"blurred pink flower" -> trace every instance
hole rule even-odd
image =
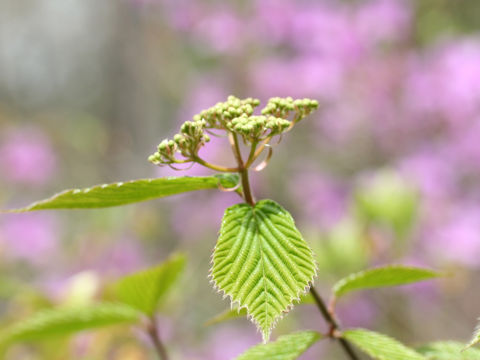
[[[412,115],[421,120],[429,119],[438,122],[445,121],[453,127],[460,127],[469,122],[480,110],[480,68],[478,64],[480,60],[480,41],[476,38],[444,44],[430,51],[422,56],[417,54],[412,57],[409,73],[406,78],[405,91],[405,105]]]
[[[118,241],[106,248],[103,254],[100,254],[97,264],[96,269],[100,272],[107,275],[116,275],[114,276],[122,275],[137,270],[143,266],[145,260],[142,254],[141,248],[138,244],[138,240],[124,239],[122,241]]]
[[[32,185],[41,185],[48,181],[54,174],[56,166],[56,157],[53,148],[45,135],[38,130],[28,129],[18,129],[6,134],[0,143],[0,172],[7,181]]]
[[[322,101],[337,99],[342,89],[345,69],[338,62],[333,59],[325,57],[304,56],[289,60],[283,60],[276,58],[266,59],[252,65],[250,72],[250,81],[252,85],[254,93],[263,98],[267,98],[272,96],[313,97]]]
[[[374,0],[361,3],[355,15],[355,28],[365,42],[369,42],[374,45],[386,41],[394,41],[399,39],[406,38],[409,33],[411,22],[411,10],[407,1],[399,0]]]
[[[197,38],[212,50],[218,53],[236,53],[243,49],[246,42],[246,38],[247,34],[245,21],[240,18],[237,13],[225,6],[217,6],[217,8],[205,12],[192,29],[192,35]]]
[[[262,340],[259,334],[254,332],[250,327],[244,329],[228,326],[222,326],[210,336],[210,338],[206,347],[208,349],[208,355],[204,359],[215,360],[222,360],[233,359],[252,346],[257,344]]]
[[[439,149],[432,148],[432,149],[419,150],[402,160],[399,165],[400,171],[416,185],[420,190],[426,201],[438,199],[446,198],[455,191],[456,183],[456,174],[454,166],[448,159],[447,155]]]
[[[451,212],[451,214],[440,223],[436,223],[434,227],[423,236],[428,240],[425,245],[434,258],[442,260],[476,268],[480,268],[480,243],[479,239],[480,229],[480,210],[476,204],[472,205],[467,204],[459,207]]]
[[[257,29],[262,29],[256,34],[257,38],[271,46],[280,44],[282,42],[286,41],[291,29],[291,19],[296,10],[294,2],[286,0],[254,0],[255,10],[255,15],[253,21],[252,28]]]
[[[480,141],[479,143],[480,135],[480,110],[479,112],[479,117],[474,120],[469,124],[455,132],[451,137],[451,142],[449,145],[449,151],[451,151],[455,157],[455,163],[456,171],[462,173],[467,173],[475,175],[478,178],[480,174]]]
[[[337,307],[337,311],[339,319],[341,319],[343,326],[348,327],[364,327],[368,328],[374,323],[376,316],[378,312],[374,303],[369,298],[365,296],[360,294],[348,301],[339,301]]]
[[[325,4],[318,4],[299,9],[292,18],[293,23],[291,37],[291,41],[301,52],[313,53],[333,59],[346,65],[354,64],[364,50],[364,45],[352,25],[352,19],[351,14],[348,9],[340,5]]]
[[[324,229],[332,226],[340,220],[344,215],[347,209],[347,189],[341,183],[330,177],[319,172],[304,172],[299,173],[293,177],[290,183],[290,194],[295,199],[295,203],[301,204],[301,217]]]
[[[226,208],[242,201],[236,193],[221,193],[217,191],[215,193],[191,195],[186,201],[179,202],[175,208],[172,215],[172,227],[176,233],[180,235],[182,240],[189,242],[193,242],[201,240],[201,234],[217,234],[224,212]]]
[[[14,259],[27,261],[35,265],[44,265],[50,262],[58,248],[59,227],[55,218],[52,214],[38,213],[33,214],[25,214],[7,215],[2,218],[0,224],[0,244],[5,250],[7,255]]]

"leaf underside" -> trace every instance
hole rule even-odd
[[[47,199],[36,202],[23,208],[10,210],[7,212],[23,212],[39,210],[60,209],[79,209],[102,208],[124,205],[173,195],[186,192],[200,190],[217,188],[220,183],[225,187],[232,187],[235,182],[235,175],[231,174],[224,174],[216,176],[198,177],[175,177],[152,179],[143,179],[99,185],[88,188],[67,190],[57,194]]]
[[[174,284],[184,267],[185,263],[185,256],[178,254],[172,256],[161,264],[155,267],[137,272],[126,276],[117,281],[113,286],[114,292],[118,300],[137,309],[142,312],[148,315],[153,315],[157,307],[168,291]]]
[[[453,341],[439,341],[428,344],[422,346],[417,349],[418,352],[426,356],[428,360],[480,360],[480,350],[472,348],[462,351],[464,349],[465,345],[459,342]]]
[[[397,265],[388,266],[370,269],[349,275],[336,283],[333,288],[333,292],[337,298],[353,291],[383,287],[403,285],[435,278],[440,276],[437,272],[427,269]]]
[[[1,333],[0,338],[0,343],[8,343],[41,339],[58,336],[63,336],[84,330],[97,328],[120,323],[130,323],[138,321],[140,317],[140,313],[131,307],[123,304],[106,302],[93,305],[78,307],[71,307],[43,310],[18,323],[14,324]]]
[[[316,267],[312,251],[299,233],[290,214],[279,205],[271,200],[262,200],[253,207],[247,204],[237,204],[227,209],[223,218],[218,242],[214,251],[211,276],[216,288],[221,290],[242,308],[246,308],[248,314],[261,331],[265,342],[268,340],[272,328],[281,316],[290,310],[294,300],[298,300],[312,282],[316,272]]]
[[[414,350],[406,346],[394,339],[386,335],[363,329],[353,329],[344,331],[342,337],[353,343],[361,350],[377,360],[427,360],[427,358]]]
[[[236,358],[236,360],[263,360],[267,359],[272,360],[292,360],[296,359],[312,345],[323,337],[320,334],[314,331],[304,331],[282,336],[275,341],[267,344],[261,344],[251,348]]]

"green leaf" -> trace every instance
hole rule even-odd
[[[248,315],[246,308],[236,308],[232,309],[228,309],[214,316],[205,322],[204,326],[209,326],[228,321],[245,317]],[[314,300],[310,293],[305,293],[307,294],[302,295],[298,304],[298,305],[313,304]]]
[[[463,351],[465,346],[462,343],[453,341],[440,341],[424,345],[416,349],[418,352],[426,356],[427,360],[476,360],[480,359],[480,350],[471,348]]]
[[[268,340],[272,328],[282,315],[290,310],[294,301],[299,299],[312,282],[316,271],[316,267],[312,251],[299,233],[290,214],[279,205],[271,200],[262,200],[253,207],[247,204],[237,204],[227,209],[223,218],[220,234],[213,256],[213,266],[211,270],[211,276],[216,287],[230,297],[233,303],[237,302],[240,308],[246,308],[248,314],[263,334],[264,341]]]
[[[352,329],[344,331],[342,337],[356,345],[360,349],[376,360],[427,360],[424,356],[419,353],[388,336],[378,333],[363,329]]]
[[[480,324],[476,326],[478,327],[476,328],[471,341],[470,342],[465,348],[469,348],[476,345],[476,344],[480,343]]]
[[[141,314],[135,309],[129,306],[122,304],[105,302],[92,305],[77,307],[79,306],[43,310],[16,324],[14,324],[2,332],[0,336],[0,343],[10,343],[14,342],[34,340],[70,334],[84,330],[97,328],[120,323],[130,323],[138,321]]]
[[[396,265],[389,265],[389,266],[374,268],[352,274],[342,279],[335,284],[332,290],[337,298],[352,291],[360,290],[383,287],[403,285],[435,278],[441,276],[436,272],[429,269]]]
[[[158,266],[131,274],[122,278],[115,283],[113,287],[114,293],[119,301],[129,305],[148,315],[153,315],[160,302],[174,284],[183,270],[185,263],[185,256],[181,254],[177,254],[172,256],[164,262]]]
[[[261,344],[251,348],[236,358],[236,360],[263,360],[267,359],[272,360],[293,360],[298,358],[303,353],[313,344],[322,338],[321,334],[314,331],[304,331],[282,336],[275,341],[267,344]]]
[[[102,208],[122,205],[154,199],[192,191],[217,188],[220,183],[224,187],[231,187],[235,185],[235,174],[224,174],[216,176],[200,177],[175,177],[152,179],[144,179],[93,186],[93,187],[82,189],[73,189],[64,191],[55,195],[50,198],[36,202],[24,208],[10,210],[9,212],[23,212],[39,210],[56,209],[79,209]]]

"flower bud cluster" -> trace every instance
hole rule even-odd
[[[180,132],[171,139],[165,139],[158,146],[157,150],[148,160],[158,165],[164,164],[169,165],[176,163],[182,163],[194,161],[198,161],[198,150],[211,140],[205,130],[212,129],[222,130],[241,136],[245,143],[251,143],[265,140],[288,130],[294,124],[318,108],[318,101],[308,99],[294,100],[290,97],[284,98],[271,98],[266,106],[262,111],[262,115],[253,115],[254,109],[259,105],[260,100],[252,98],[240,99],[230,95],[226,101],[218,103],[214,106],[201,112],[193,117],[192,121],[187,121],[180,127]],[[175,156],[179,152],[185,159],[177,159]],[[289,114],[294,113],[293,120],[288,120]]]
[[[291,123],[289,120],[272,116],[248,116],[244,114],[242,116],[234,118],[231,122],[227,124],[227,128],[232,132],[241,135],[245,141],[250,142],[262,140],[269,136],[273,136],[281,133],[289,127]]]
[[[274,97],[275,98],[270,98],[267,104],[262,111],[262,115],[272,115],[283,118],[288,118],[291,112],[294,112],[293,121],[295,123],[301,120],[318,108],[318,101],[306,98],[293,100],[293,98],[289,97],[284,98]]]
[[[240,99],[233,96],[229,96],[226,102],[220,102],[208,109],[204,110],[199,114],[194,116],[194,121],[203,120],[207,122],[209,128],[220,129],[224,129],[228,128],[227,125],[232,119],[242,116],[251,116],[254,110],[261,102],[257,99],[252,98]]]
[[[158,145],[157,152],[150,156],[148,160],[156,164],[171,164],[179,161],[175,157],[175,153],[179,152],[186,158],[190,159],[196,156],[199,149],[206,143],[210,141],[209,135],[204,132],[206,125],[206,120],[199,120],[197,121],[187,121],[180,127],[180,132],[173,137],[173,140],[165,139]]]

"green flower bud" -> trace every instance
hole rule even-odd
[[[177,144],[183,139],[183,136],[180,134],[176,134],[173,139]]]
[[[158,151],[161,152],[165,150],[167,148],[168,144],[168,140],[166,139],[162,141],[158,146]]]

